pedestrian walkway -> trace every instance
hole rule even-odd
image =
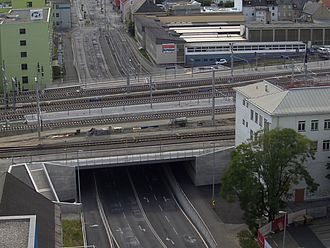
[[[291,227],[287,229],[290,234],[295,240],[299,245],[300,247],[311,248],[326,248],[326,246],[324,246],[315,234],[310,228],[308,225],[303,225],[301,226],[295,227]]]

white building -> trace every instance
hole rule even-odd
[[[317,192],[312,195],[306,191],[305,185],[301,183],[293,188],[292,195],[292,199],[299,201],[311,198],[326,197],[330,197],[330,180],[324,177],[330,173],[326,168],[326,164],[330,159],[330,87],[312,87],[284,90],[265,81],[249,85],[235,88],[236,94],[236,113],[235,136],[235,145],[237,146],[247,141],[252,138],[254,133],[263,129],[286,128],[291,128],[304,135],[309,139],[315,142],[317,148],[315,160],[309,160],[307,166],[308,170],[312,176],[320,186]]]
[[[52,2],[53,8],[53,18],[54,28],[66,29],[70,29],[72,27],[71,14],[71,4],[70,0],[55,0]]]

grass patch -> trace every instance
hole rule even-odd
[[[62,220],[63,238],[63,246],[66,247],[79,246],[83,246],[83,237],[81,228],[81,224],[80,220]]]
[[[149,61],[151,62],[151,60],[146,50],[142,48],[143,49],[139,49],[140,53]]]
[[[247,230],[243,230],[238,233],[237,236],[239,240],[240,247],[245,248],[257,248],[259,247],[253,235]]]

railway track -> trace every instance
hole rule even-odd
[[[44,90],[44,93],[40,95],[40,100],[42,101],[62,99],[68,99],[82,97],[100,96],[113,94],[117,94],[129,92],[134,92],[149,91],[149,85],[145,84],[139,84],[141,85],[119,86],[108,88],[88,89],[86,90],[82,89],[78,86],[68,87],[61,89],[54,89]],[[205,79],[192,79],[173,81],[166,81],[156,82],[156,86],[155,86],[157,90],[162,90],[178,88],[193,87],[200,86],[211,85],[212,81],[212,78],[207,78]],[[235,76],[232,83],[237,82],[261,79],[274,78],[274,73],[266,73],[268,74],[263,74]],[[36,100],[35,91],[31,91],[29,92],[24,92],[16,97],[16,103],[26,103],[35,102]],[[220,78],[216,78],[215,83],[218,84],[228,84],[232,77],[227,76]],[[281,72],[276,74],[277,77],[286,76],[290,76],[292,73],[285,72]],[[328,73],[328,69],[323,69],[321,70],[315,70],[316,73]],[[12,97],[10,94],[9,99],[9,103],[12,103]],[[300,76],[305,76],[302,74],[295,74],[296,78]],[[3,95],[1,95],[1,103],[4,104],[3,99]]]
[[[145,104],[150,102],[150,96],[146,94],[132,95],[127,94],[123,95],[112,95],[103,97],[91,98],[81,98],[64,101],[63,100],[42,102],[40,104],[41,112],[55,112],[88,109],[103,108],[117,106],[123,106]],[[211,98],[211,93],[208,88],[205,92],[200,93],[198,89],[192,89],[188,90],[184,89],[180,91],[162,92],[155,92],[153,95],[153,102],[155,103],[201,99]],[[0,112],[0,121],[10,120],[11,121],[24,120],[24,115],[36,113],[36,106],[35,102],[30,104],[23,105],[13,109],[8,109],[10,110]],[[234,91],[225,89],[226,90],[221,90],[221,93],[217,92],[215,94],[216,97],[222,97],[224,96],[229,97],[234,96]],[[216,90],[220,92],[220,89]]]
[[[152,120],[170,119],[180,117],[185,117],[206,116],[212,113],[212,108],[205,108],[203,109],[197,109],[182,111],[160,111],[156,113],[149,113],[138,115],[127,114],[114,116],[105,116],[97,118],[93,117],[87,117],[81,120],[51,121],[53,122],[43,123],[43,130],[46,130],[58,128],[72,127],[91,126],[98,125],[119,123]],[[32,124],[16,123],[9,126],[2,126],[0,129],[0,135],[4,136],[9,133],[15,133],[15,134],[27,132],[32,132],[38,129],[37,124]],[[236,107],[232,106],[225,107],[220,107],[215,109],[215,114],[230,113],[234,113]]]
[[[188,132],[152,135],[144,136],[129,136],[122,138],[112,138],[110,135],[109,139],[89,141],[71,142],[52,144],[42,144],[17,147],[4,147],[0,148],[0,158],[14,157],[32,155],[38,155],[54,153],[66,151],[69,152],[86,149],[86,148],[95,150],[108,149],[114,149],[138,147],[142,147],[158,145],[168,145],[172,144],[185,143],[209,141],[230,140],[234,140],[235,131],[232,129],[228,130],[217,130],[197,132]]]

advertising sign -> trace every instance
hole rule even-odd
[[[174,44],[162,44],[162,52],[165,53],[171,53],[175,52],[176,48],[176,45]]]
[[[31,20],[42,20],[43,18],[43,11],[42,9],[39,9],[35,10],[30,10],[30,16]]]

